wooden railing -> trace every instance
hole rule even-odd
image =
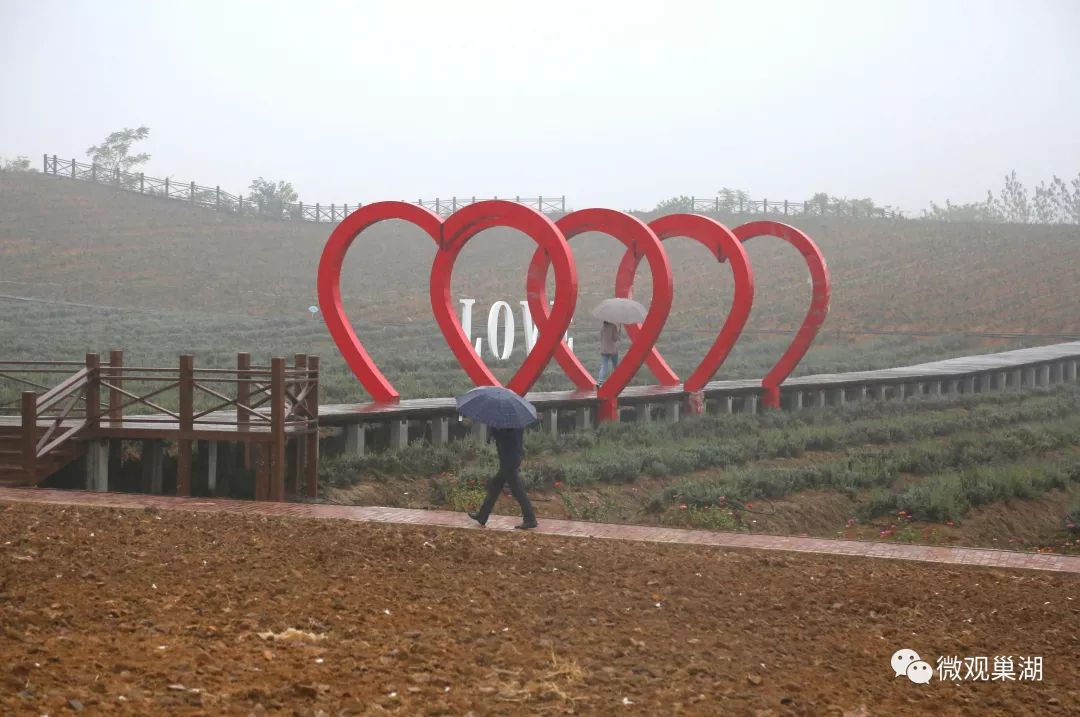
[[[45,154],[43,158],[43,170],[45,174],[77,180],[110,185],[130,192],[182,202],[209,209],[278,220],[336,224],[343,220],[349,213],[363,206],[362,202],[335,204],[293,202],[289,203],[269,201],[257,195],[234,195],[216,186],[205,186],[169,178],[154,178],[139,172],[126,172],[116,168],[104,168],[93,163],[89,164]],[[565,213],[565,196],[556,197],[518,198],[514,200],[547,213]],[[479,200],[453,197],[449,200],[418,200],[416,204],[432,209],[441,215],[448,215],[459,207]]]
[[[437,198],[433,200],[418,199],[416,205],[430,209],[441,216],[449,216],[460,208],[479,201],[496,200],[500,199],[526,205],[544,214],[566,214],[566,200],[565,196],[548,197],[540,196],[534,198],[517,196],[512,198],[495,196],[490,198],[464,197],[453,196],[449,199]]]
[[[38,461],[74,437],[86,440],[113,438],[177,441],[177,493],[189,496],[191,487],[191,447],[194,440],[231,441],[245,443],[245,463],[256,468],[256,499],[281,500],[285,495],[286,444],[289,438],[297,439],[298,474],[302,466],[305,493],[314,496],[317,485],[319,392],[319,357],[297,354],[291,367],[284,358],[273,358],[267,367],[252,366],[249,353],[238,354],[236,368],[196,368],[193,355],[182,355],[177,367],[125,367],[122,352],[113,350],[104,364],[96,353],[87,354],[84,365],[72,374],[78,362],[0,362],[0,379],[42,390],[24,390],[19,400],[23,469],[34,476]],[[70,374],[51,388],[30,377],[60,373]],[[15,415],[10,402],[0,407],[0,415]]]
[[[69,378],[74,370],[84,366],[83,362],[73,361],[0,361],[0,388],[8,389],[0,397],[8,396],[6,399],[0,398],[0,415],[21,415],[21,390],[31,389],[43,392],[47,395],[57,387],[57,383],[49,383],[50,379],[61,377]]]
[[[856,218],[879,218],[892,219],[903,218],[901,214],[891,209],[866,205],[859,202],[832,201],[824,202],[808,200],[801,201],[783,200],[754,200],[747,198],[727,198],[719,196],[709,198],[690,197],[689,208],[693,213],[725,215],[740,215],[825,216]]]

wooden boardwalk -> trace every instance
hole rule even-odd
[[[1080,360],[1080,341],[983,355],[969,356],[888,369],[802,376],[789,379],[782,386],[782,393],[826,391],[849,387],[880,387],[919,382],[969,379],[1007,371],[1049,369],[1052,364],[1066,363],[1059,381],[1076,381],[1076,362]],[[454,398],[405,399],[395,404],[364,403],[352,404],[322,404],[319,409],[320,424],[329,426],[401,420],[457,416]],[[526,396],[540,411],[593,406],[598,402],[595,391],[532,392]],[[681,386],[628,386],[619,397],[620,406],[682,400],[687,395]],[[710,399],[759,396],[763,391],[759,379],[711,381],[702,392]],[[1018,380],[1017,388],[1025,382],[1024,376],[1014,376],[1005,380]],[[1029,377],[1031,386],[1040,385],[1040,376]]]
[[[23,390],[19,415],[0,416],[0,484],[35,484],[86,452],[87,485],[104,490],[109,486],[108,466],[119,453],[121,440],[142,440],[144,454],[154,456],[144,482],[157,492],[163,480],[162,442],[171,441],[177,444],[177,493],[190,495],[193,442],[208,443],[199,453],[212,466],[217,466],[218,444],[242,444],[244,466],[256,470],[256,497],[280,500],[302,481],[309,496],[316,493],[321,428],[339,435],[325,444],[328,451],[362,456],[369,446],[400,450],[419,439],[438,445],[470,435],[482,440],[487,436],[485,426],[460,423],[453,397],[415,399],[392,403],[321,404],[318,397],[318,358],[297,353],[294,367],[275,357],[269,367],[252,367],[249,354],[238,354],[237,369],[195,368],[193,356],[182,356],[179,369],[124,367],[120,351],[113,351],[107,364],[89,353],[84,367],[71,374],[77,364],[57,362],[0,362],[17,381],[19,371],[71,375],[43,394]],[[592,429],[601,408],[605,419],[678,422],[682,412],[755,413],[764,402],[791,410],[841,405],[849,401],[1026,389],[1076,382],[1080,357],[1080,341],[878,370],[803,376],[790,379],[769,396],[757,379],[712,381],[692,397],[680,386],[635,386],[624,389],[614,413],[591,391],[533,392],[527,396],[541,414],[538,429],[551,434]],[[177,391],[180,409],[170,413],[158,395]],[[213,403],[203,413],[195,410],[195,394]],[[154,385],[134,394],[132,390],[153,380]],[[136,404],[143,413],[124,410]],[[212,484],[217,469],[208,469]]]

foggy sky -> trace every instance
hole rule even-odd
[[[713,196],[722,185],[748,190],[754,198],[802,200],[818,190],[918,210],[931,200],[978,201],[1012,168],[1028,183],[1080,173],[1080,3],[1073,0],[1017,2],[637,2],[583,0],[305,3],[0,0],[0,156],[28,155],[38,167],[44,152],[79,158],[111,130],[147,124],[153,132],[143,148],[154,155],[145,172],[241,192],[255,176],[292,181],[304,202],[346,202],[462,196],[566,194],[571,207],[647,208],[672,195]]]

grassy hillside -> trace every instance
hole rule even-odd
[[[71,358],[89,350],[126,349],[130,362],[172,363],[179,352],[195,351],[201,365],[229,363],[238,349],[261,355],[305,351],[326,357],[325,398],[330,401],[361,399],[363,393],[343,368],[321,322],[306,312],[315,302],[315,271],[330,226],[253,221],[41,175],[0,174],[0,294],[83,306],[4,299],[0,336],[4,358]],[[1014,347],[1023,343],[966,338],[961,331],[1080,332],[1074,297],[1080,284],[1080,228],[809,219],[792,221],[816,239],[827,258],[833,278],[833,303],[825,332],[800,368],[800,373],[882,367],[970,352]],[[343,290],[349,314],[372,354],[404,395],[443,395],[469,385],[438,333],[427,301],[427,280],[433,249],[430,240],[408,225],[392,223],[376,227],[356,245],[347,261]],[[727,267],[708,260],[704,250],[689,240],[667,241],[676,279],[676,303],[660,345],[681,374],[690,372],[722,322],[732,292]],[[454,278],[454,296],[475,298],[474,335],[484,335],[488,306],[502,298],[517,307],[533,242],[515,232],[492,230],[477,237],[463,254]],[[757,238],[749,244],[758,286],[750,329],[796,327],[810,298],[806,271],[798,254],[777,239]],[[586,235],[574,239],[581,280],[579,317],[571,331],[580,354],[595,364],[596,336],[586,309],[610,292],[621,246],[607,236]],[[782,352],[786,337],[747,333],[723,370],[723,378],[760,376]],[[915,339],[904,336],[855,338],[835,331],[871,329],[957,332],[941,338]],[[542,387],[569,386],[554,367],[544,377]],[[641,268],[639,295],[648,298],[647,268]],[[496,364],[496,372],[506,378],[513,368]]]

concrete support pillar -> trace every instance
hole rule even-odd
[[[858,402],[859,401],[867,401],[869,394],[869,387],[865,385],[857,387],[856,392]]]
[[[1078,365],[1078,361],[1074,360],[1066,361],[1065,368],[1065,375],[1064,379],[1066,382],[1073,383],[1077,381]]]
[[[143,440],[142,444],[141,459],[141,481],[142,491],[159,496],[163,491],[163,456],[162,443],[157,440]]]
[[[673,400],[675,401],[670,401],[665,404],[665,418],[668,423],[676,423],[680,420],[681,400]]]
[[[209,495],[215,495],[217,486],[218,454],[218,442],[214,441],[210,441],[206,443],[207,453],[207,484]]]
[[[998,391],[1004,391],[1007,384],[1007,373],[1003,371],[997,371],[992,376],[992,389]]]
[[[552,436],[558,436],[558,409],[550,409],[541,413],[541,420],[543,431]]]
[[[578,406],[575,412],[575,430],[578,432],[583,432],[592,429],[592,408],[587,406]]]
[[[978,376],[978,389],[980,393],[987,393],[991,391],[993,387],[993,374],[985,373]]]
[[[109,441],[105,440],[94,440],[87,443],[86,464],[86,490],[104,492],[108,490]]]
[[[757,414],[758,402],[758,397],[755,395],[745,396],[743,403],[743,412],[753,414]]]
[[[922,396],[926,391],[926,386],[925,382],[916,382],[909,385],[908,395],[918,397]]]
[[[886,384],[877,384],[872,387],[872,394],[874,399],[879,400],[885,400],[886,396]]]
[[[488,437],[488,427],[484,424],[473,422],[470,429],[470,435],[476,440],[482,442],[486,442]]]
[[[648,423],[652,421],[651,410],[651,404],[645,403],[635,405],[635,421],[641,423]]]
[[[798,411],[803,409],[803,398],[804,394],[803,391],[794,391],[791,395],[791,404],[792,410]]]
[[[721,398],[720,400],[723,413],[728,414],[733,414],[733,397],[729,395]]]
[[[829,389],[829,404],[836,406],[843,406],[845,403],[845,393],[843,388]]]
[[[1034,367],[1025,367],[1023,370],[1021,386],[1025,388],[1030,388],[1035,386],[1036,382],[1036,371]]]
[[[446,445],[449,441],[449,417],[437,417],[430,420],[431,443],[434,445]]]
[[[931,395],[939,396],[942,392],[942,381],[938,380],[929,383],[929,391]]]
[[[1037,376],[1037,386],[1047,386],[1050,382],[1050,365],[1042,365],[1038,367]]]
[[[1023,369],[1015,369],[1010,372],[1010,379],[1012,388],[1019,391],[1024,385]]]
[[[976,376],[968,376],[963,379],[963,390],[965,394],[974,394],[976,387]]]
[[[365,424],[347,424],[344,429],[345,439],[345,454],[351,456],[361,456],[365,455],[366,447],[366,435]]]
[[[391,419],[389,426],[389,450],[402,450],[406,448],[408,444],[408,434],[409,424],[407,419]]]
[[[109,439],[109,462],[108,473],[112,480],[120,481],[123,475],[122,470],[123,448],[121,439]],[[106,486],[106,490],[111,489],[110,486]]]
[[[1050,365],[1050,384],[1058,384],[1063,381],[1064,369],[1064,363],[1059,361]]]

